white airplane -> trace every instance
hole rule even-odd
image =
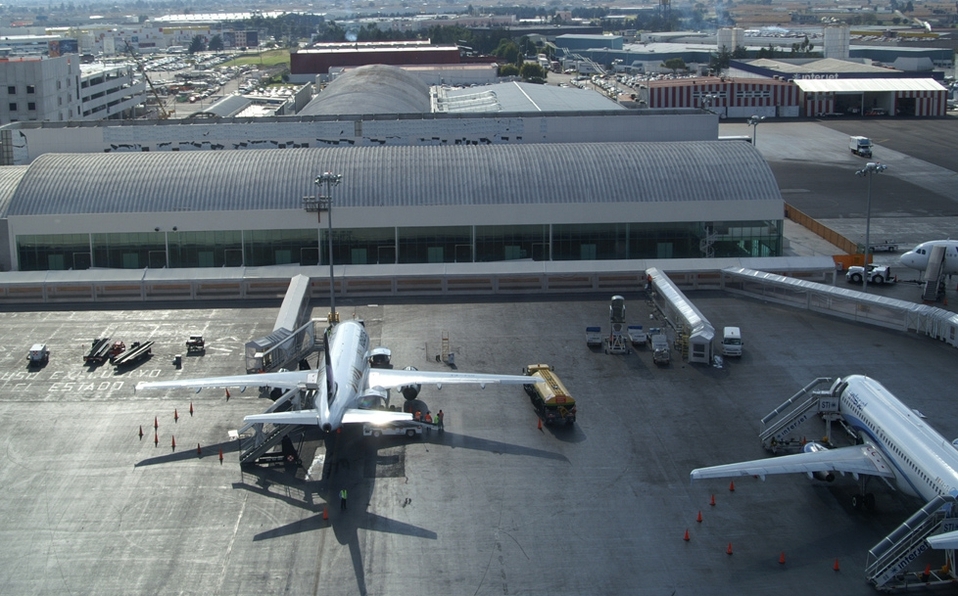
[[[819,443],[807,443],[803,453],[696,469],[689,474],[692,480],[749,476],[765,477],[772,474],[805,473],[810,477],[831,482],[834,478],[834,472],[851,474],[860,484],[861,493],[852,497],[854,508],[874,508],[874,495],[864,491],[868,477],[880,477],[891,487],[928,502],[940,495],[958,496],[958,449],[922,420],[922,416],[909,409],[877,381],[866,376],[852,375],[835,380],[830,394],[839,398],[839,412],[846,423],[857,432],[863,443],[857,445],[830,449]],[[929,537],[928,541],[934,549],[958,549],[958,530]]]
[[[900,262],[904,266],[921,271],[926,271],[928,264],[929,256],[934,246],[941,245],[945,247],[944,262],[942,267],[941,274],[949,274],[958,273],[958,240],[935,240],[922,243],[913,249],[903,254],[900,258]]]
[[[413,419],[410,413],[362,408],[371,401],[379,402],[386,390],[399,388],[407,399],[415,399],[422,383],[433,383],[441,388],[441,384],[477,384],[484,388],[486,384],[529,384],[540,380],[522,375],[506,375],[420,371],[412,369],[394,370],[372,368],[369,363],[370,339],[363,326],[357,321],[345,321],[333,327],[328,338],[324,335],[325,371],[296,371],[138,383],[135,389],[164,389],[188,387],[196,389],[242,387],[252,385],[288,389],[299,388],[316,390],[315,408],[246,416],[243,420],[248,423],[315,425],[328,432],[338,429],[345,424],[366,423],[380,425]]]

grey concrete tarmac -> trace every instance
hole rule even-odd
[[[253,387],[228,399],[221,391],[132,392],[137,380],[242,373],[244,341],[269,333],[279,307],[0,313],[0,415],[6,426],[0,468],[0,594],[543,594],[632,593],[661,594],[873,593],[862,577],[866,551],[921,505],[876,483],[877,512],[863,513],[851,510],[852,479],[821,486],[802,476],[739,481],[731,493],[727,481],[688,482],[694,467],[766,456],[757,439],[760,418],[815,377],[864,373],[876,377],[950,439],[958,430],[958,414],[952,406],[954,348],[926,339],[713,292],[688,294],[716,327],[735,323],[743,328],[745,355],[720,369],[683,364],[675,353],[672,366],[658,369],[645,349],[617,357],[588,349],[583,338],[585,325],[608,325],[608,296],[543,301],[528,299],[466,303],[339,305],[343,317],[364,319],[375,343],[392,348],[394,364],[436,371],[442,331],[448,332],[460,371],[514,373],[528,363],[549,362],[579,401],[579,420],[574,428],[540,428],[521,387],[424,387],[420,398],[432,411],[445,410],[447,431],[418,439],[365,440],[349,431],[338,438],[341,457],[328,481],[309,480],[305,470],[323,450],[318,435],[307,435],[302,445],[303,467],[242,470],[226,432],[270,404]],[[81,361],[90,340],[104,334],[129,341],[155,339],[154,359],[119,375],[106,366],[89,371]],[[170,364],[189,334],[199,332],[208,340],[205,355],[185,356],[182,371]],[[36,341],[50,343],[50,365],[32,373],[25,368],[26,350]],[[626,295],[629,322],[649,324],[650,308],[640,295]],[[349,490],[348,511],[339,511],[338,490]],[[817,438],[822,427],[810,422],[802,432]]]

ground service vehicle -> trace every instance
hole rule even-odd
[[[554,373],[552,367],[546,364],[532,364],[523,369],[525,375],[542,378],[545,382],[532,383],[523,386],[539,416],[547,425],[555,423],[571,424],[575,423],[577,411],[576,402],[559,379]]]
[[[872,157],[872,143],[869,138],[861,136],[851,136],[849,139],[849,148],[852,153],[864,157]]]
[[[671,356],[667,337],[660,328],[650,328],[647,343],[649,348],[652,352],[653,360],[655,364],[664,366],[670,364]]]
[[[723,356],[742,356],[742,345],[741,332],[739,327],[733,327],[729,326],[723,328],[722,351]]]
[[[371,436],[377,438],[383,436],[400,436],[404,435],[411,438],[422,435],[423,429],[423,425],[419,423],[409,422],[395,422],[383,425],[363,424],[363,432],[364,436]]]
[[[601,331],[601,327],[595,326],[590,326],[586,328],[586,342],[589,347],[602,347],[603,339]]]
[[[867,267],[868,282],[873,283],[880,284],[893,281],[893,279],[890,267],[882,265],[870,264]],[[857,265],[849,267],[846,273],[846,280],[851,283],[862,283],[863,275],[865,274],[866,268]]]
[[[84,363],[90,365],[95,365],[103,363],[113,355],[109,336],[108,337],[94,339],[91,343],[91,350],[83,357]]]
[[[898,252],[898,245],[896,242],[889,240],[871,244],[868,250],[873,253],[876,252]]]
[[[186,342],[187,353],[196,352],[205,351],[205,341],[202,335],[191,335]]]
[[[28,364],[30,366],[40,366],[48,363],[49,359],[49,350],[45,344],[34,344],[30,349],[27,356]]]

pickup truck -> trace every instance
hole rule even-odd
[[[869,283],[881,284],[894,281],[890,267],[882,265],[870,264],[867,266],[867,274]],[[846,280],[851,283],[861,284],[865,274],[866,268],[858,265],[849,267],[846,273]]]

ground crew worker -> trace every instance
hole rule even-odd
[[[432,419],[431,412],[427,410],[424,420],[426,424],[432,424]]]
[[[440,409],[438,413],[436,418],[438,427],[438,432],[444,432],[444,412]]]
[[[340,490],[341,510],[347,510],[347,490],[345,487]]]
[[[421,421],[421,417],[422,417],[421,411],[417,410],[414,415],[414,420],[417,422]]]

